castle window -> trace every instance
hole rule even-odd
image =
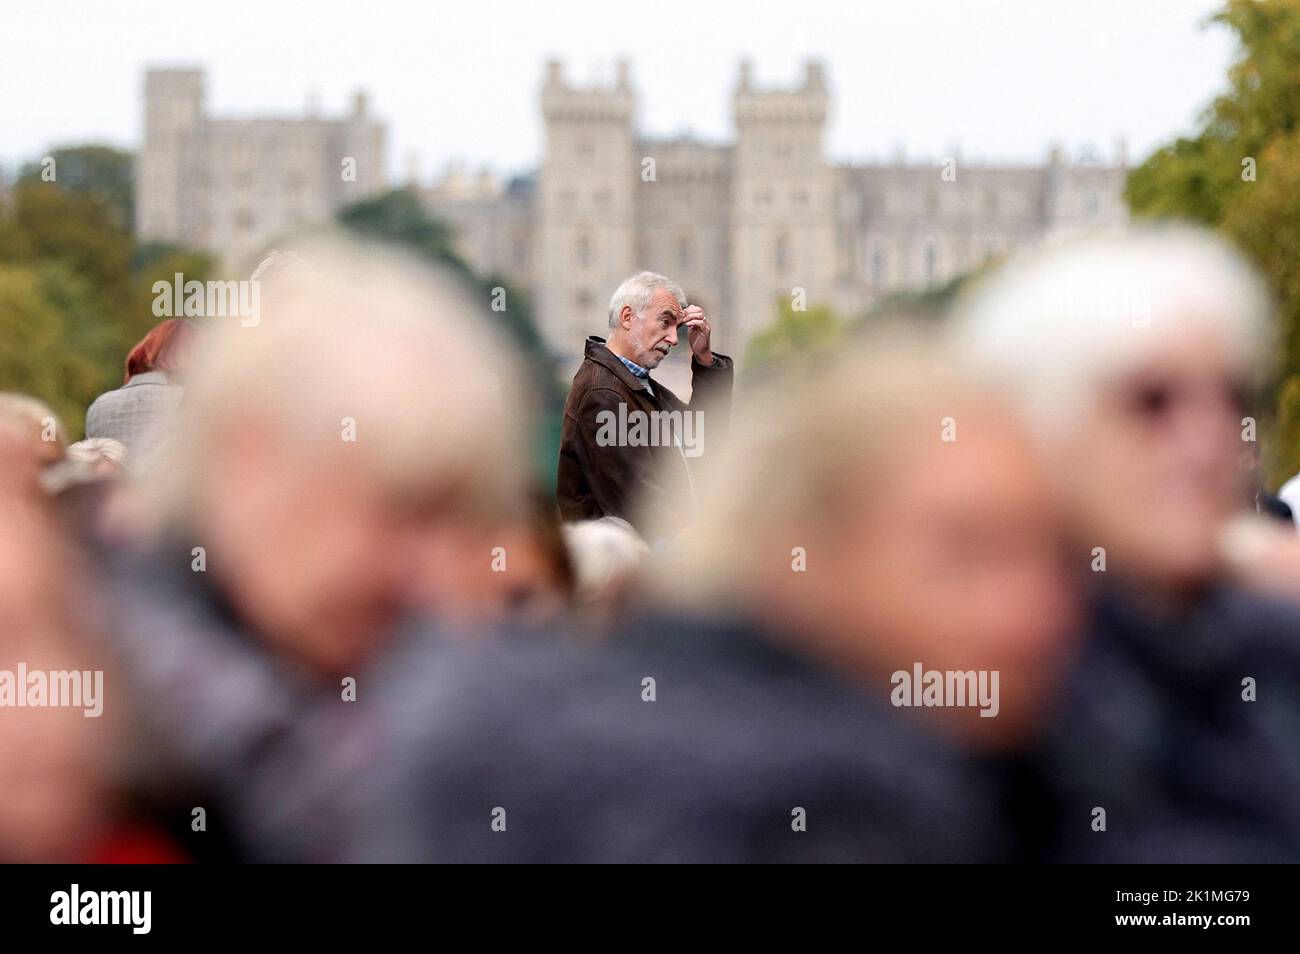
[[[586,268],[590,265],[591,255],[590,241],[587,235],[583,234],[578,237],[575,246],[575,261],[578,266],[582,268]]]
[[[886,255],[882,246],[876,245],[872,252],[871,265],[871,281],[873,286],[878,287],[883,285],[885,278],[887,263]]]
[[[787,235],[781,234],[776,237],[774,248],[774,267],[779,271],[784,271],[788,266],[789,252]]]
[[[930,286],[934,284],[937,276],[937,255],[935,245],[933,241],[927,241],[924,246],[923,259],[924,279],[926,286]]]
[[[592,306],[593,300],[593,296],[590,290],[586,289],[579,289],[575,294],[574,302],[577,310],[581,313],[588,311]]]
[[[1085,195],[1084,205],[1085,207],[1085,214],[1090,218],[1096,216],[1099,210],[1099,200],[1098,195],[1094,192],[1090,192]]]
[[[693,261],[693,252],[691,240],[686,236],[678,238],[677,245],[677,250],[678,268],[683,271],[687,271],[691,268]]]
[[[985,192],[984,200],[986,213],[991,216],[996,216],[998,212],[998,197],[996,189],[988,188]]]

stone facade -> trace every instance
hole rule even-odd
[[[386,189],[385,127],[369,114],[365,94],[356,93],[350,113],[332,119],[311,112],[294,118],[215,118],[208,115],[202,70],[148,70],[145,79],[145,123],[136,176],[136,230],[140,240],[170,242],[214,251],[233,267],[247,270],[268,245],[300,226],[327,223],[338,208]]]
[[[477,269],[504,275],[532,294],[543,333],[558,356],[578,355],[583,337],[607,327],[607,300],[623,277],[644,267],[678,279],[689,296],[717,316],[716,345],[721,350],[739,354],[749,337],[772,320],[778,303],[802,288],[808,306],[826,304],[845,317],[861,313],[891,294],[937,286],[995,256],[1076,232],[1120,227],[1128,220],[1122,194],[1126,171],[1122,153],[1114,163],[1070,162],[1055,148],[1045,164],[1032,166],[967,165],[955,156],[951,162],[836,165],[827,160],[824,142],[830,97],[821,64],[809,63],[797,88],[758,89],[744,63],[733,96],[734,142],[722,144],[687,139],[653,140],[637,135],[636,96],[623,62],[612,85],[582,87],[568,81],[559,62],[547,66],[541,97],[546,142],[539,172],[504,185],[456,172],[422,193],[430,209],[456,226],[462,253]]]

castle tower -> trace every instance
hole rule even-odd
[[[540,330],[558,355],[580,359],[583,340],[589,334],[606,334],[608,298],[634,268],[634,197],[639,167],[634,146],[635,99],[625,62],[620,62],[613,86],[579,88],[567,83],[561,63],[550,62],[541,96],[545,130],[545,153],[538,184],[533,285],[538,303]]]
[[[351,111],[343,118],[343,153],[356,161],[355,180],[343,181],[338,173],[337,162],[331,169],[331,180],[342,187],[337,200],[339,204],[348,204],[383,192],[387,185],[385,165],[386,147],[384,125],[376,119],[370,111],[368,94],[359,90],[353,94]]]
[[[191,227],[201,214],[192,197],[191,189],[199,186],[193,180],[196,151],[195,139],[204,119],[204,79],[202,71],[197,69],[148,70],[145,80],[145,126],[136,175],[136,229],[141,240],[177,242],[195,233]]]
[[[736,129],[730,217],[733,224],[730,312],[722,328],[721,348],[739,346],[775,318],[777,300],[791,301],[792,288],[803,288],[808,308],[831,300],[835,263],[833,178],[824,154],[824,133],[829,99],[821,63],[807,62],[801,86],[791,90],[761,90],[754,87],[748,62],[742,64],[733,104]]]

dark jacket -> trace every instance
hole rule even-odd
[[[585,650],[534,641],[486,641],[461,654],[411,655],[402,669],[414,686],[447,685],[448,692],[398,691],[393,697],[415,703],[386,720],[407,730],[399,745],[414,754],[393,762],[415,772],[381,784],[397,794],[395,814],[382,823],[398,837],[357,860],[468,862],[956,862],[1004,860],[1008,840],[994,765],[963,752],[889,706],[887,683],[872,687],[851,684],[781,648],[781,638],[744,620],[658,615],[633,619],[614,644]]]
[[[1157,615],[1133,593],[1113,584],[1098,592],[1092,608],[1091,632],[1078,663],[1062,691],[1045,774],[1061,792],[1063,823],[1056,860],[1072,862],[1138,863],[1300,862],[1300,614],[1292,605],[1269,602],[1226,587],[1211,590],[1178,615]],[[1106,809],[1106,831],[1093,831],[1094,808]],[[1246,678],[1258,688],[1247,702]]]
[[[725,436],[735,365],[730,357],[715,353],[713,366],[705,367],[692,358],[692,401],[688,406],[659,381],[649,378],[653,394],[608,348],[602,337],[587,338],[584,362],[575,375],[565,407],[557,481],[557,500],[564,520],[597,519],[606,516],[618,516],[636,525],[641,513],[664,512],[671,486],[690,486],[691,461],[681,447],[601,441],[602,423],[636,419],[625,416],[637,411],[648,421],[655,412],[701,411],[696,427],[704,426],[700,447],[715,445]],[[657,526],[657,534],[672,535],[674,526]]]

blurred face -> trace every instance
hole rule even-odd
[[[997,414],[967,411],[959,417],[957,441],[941,443],[937,424],[934,438],[898,452],[898,461],[859,498],[857,512],[848,512],[827,561],[839,571],[827,575],[819,591],[830,647],[842,666],[869,675],[869,684],[887,694],[889,674],[921,664],[926,670],[998,671],[999,714],[981,718],[977,708],[916,709],[982,741],[1016,740],[1033,725],[1067,653],[1075,606],[1062,555],[1060,537],[1047,482],[1021,434]]]
[[[655,369],[678,342],[678,326],[682,318],[682,310],[675,298],[664,289],[656,289],[651,302],[642,315],[636,315],[629,306],[624,308],[618,325],[612,333],[610,344],[617,353],[648,369]]]
[[[419,595],[421,606],[441,619],[467,630],[503,622],[542,624],[559,617],[566,609],[568,587],[534,529],[525,522],[487,528],[465,522],[458,524],[445,524],[425,535],[423,551],[419,563]]]
[[[1244,476],[1240,464],[1246,387],[1240,371],[1229,361],[1226,344],[1211,330],[1190,328],[1157,356],[1103,384],[1064,460],[1071,518],[1087,547],[1106,547],[1109,569],[1175,590],[1209,580],[1216,570],[1218,537],[1225,520],[1241,509]]]
[[[0,861],[13,862],[62,862],[83,860],[106,824],[112,800],[104,771],[114,749],[112,730],[114,702],[107,700],[102,718],[85,718],[80,708],[0,708]],[[69,592],[78,586],[73,569],[63,561],[57,545],[58,526],[35,509],[26,478],[14,478],[31,463],[22,449],[0,439],[0,525],[6,529],[0,536],[0,669],[14,674],[22,663],[31,671],[66,671],[102,668],[98,658],[86,652],[83,638],[68,619]]]
[[[418,557],[420,537],[435,515],[398,504],[382,493],[360,454],[347,452],[348,443],[312,456],[281,449],[265,435],[249,431],[233,434],[214,457],[209,494],[194,545],[207,544],[208,568],[239,613],[272,647],[329,676],[347,675],[377,650],[408,604],[411,573]]]

